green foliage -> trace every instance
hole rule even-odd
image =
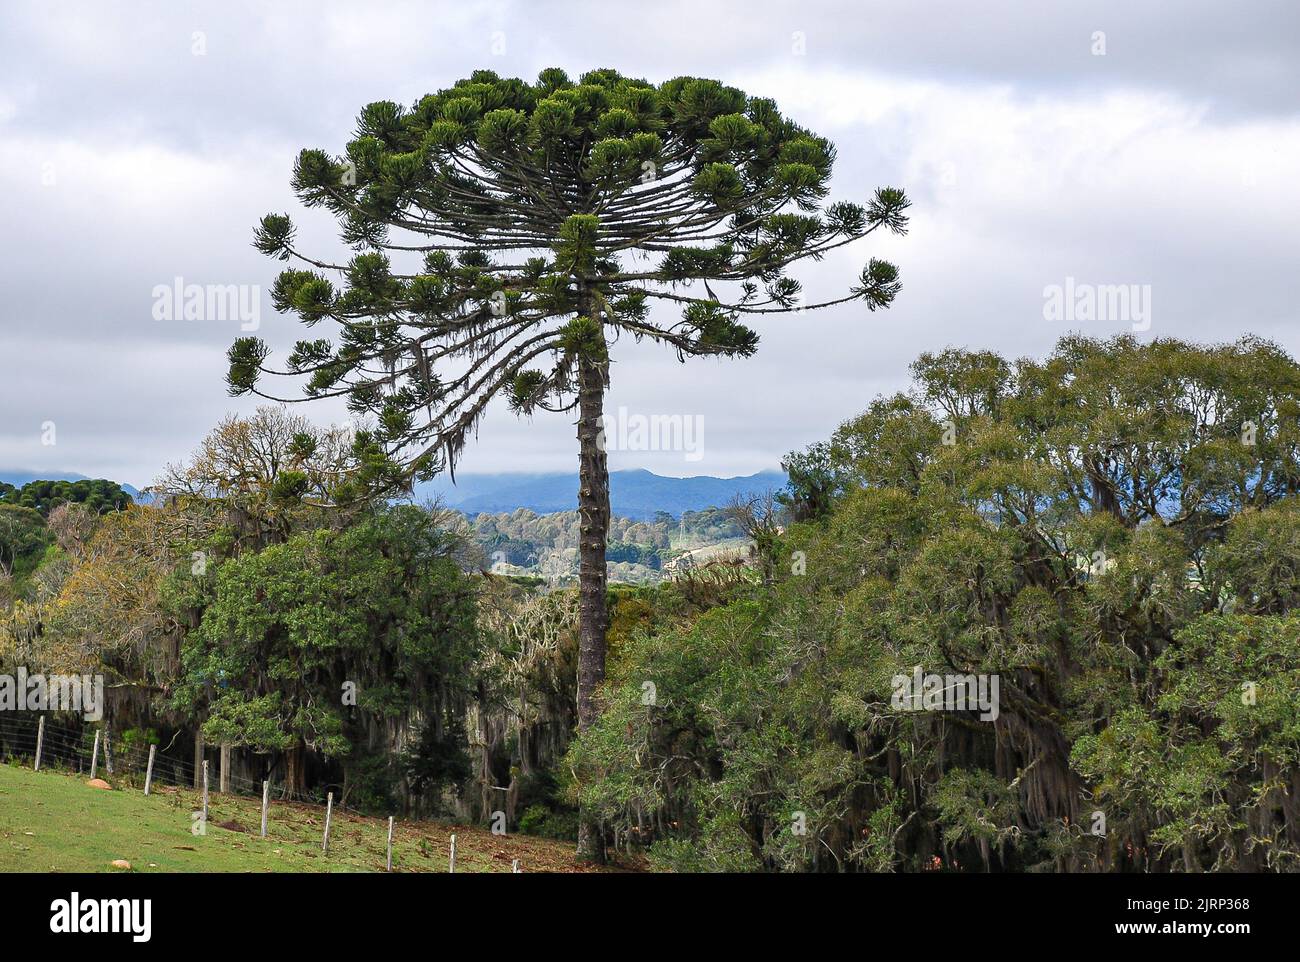
[[[418,740],[404,754],[401,760],[402,771],[416,791],[435,796],[446,787],[459,785],[471,776],[470,761],[465,749],[466,735],[463,723],[458,717],[449,719],[443,724],[426,723],[420,731]]]
[[[98,514],[108,511],[122,510],[132,503],[132,498],[117,483],[103,479],[84,479],[75,481],[59,480],[37,480],[31,481],[18,488],[8,484],[0,484],[0,503],[15,505],[32,509],[47,517],[54,508],[61,504],[83,504],[91,511]]]
[[[36,568],[49,545],[53,543],[53,535],[49,530],[42,515],[36,508],[8,503],[0,503],[0,571],[19,582]]]
[[[658,570],[661,566],[661,559],[658,552],[652,547],[633,543],[617,542],[612,542],[607,546],[606,557],[607,562],[614,563],[625,562],[631,564],[643,565],[653,570]]]
[[[519,818],[519,832],[526,835],[569,841],[576,841],[578,836],[578,814],[573,811],[554,811],[544,805],[539,804],[528,807]]]
[[[650,856],[666,868],[743,870],[1294,870],[1300,857],[1294,785],[1300,776],[1297,679],[1300,453],[1300,365],[1253,338],[1228,346],[1067,338],[1042,362],[952,350],[918,359],[912,393],[878,400],[828,440],[788,459],[788,503],[800,520],[778,537],[774,586],[744,585],[702,614],[666,620],[666,596],[626,627],[607,685],[605,714],[569,750],[576,797],[614,827],[652,826]],[[996,719],[973,709],[907,711],[893,697],[917,665],[926,672],[996,676],[1000,692]]]
[[[259,752],[284,751],[302,745],[328,758],[348,759],[376,725],[414,715],[437,720],[446,732],[457,732],[457,712],[464,702],[475,645],[474,591],[452,557],[459,544],[428,513],[411,506],[398,506],[377,512],[342,530],[322,528],[293,535],[258,552],[238,555],[211,566],[199,585],[187,569],[176,574],[170,596],[176,604],[199,604],[201,614],[197,629],[186,636],[181,653],[186,675],[174,695],[175,706],[189,712],[206,711],[205,734],[210,740],[248,746]],[[450,754],[442,763],[423,749],[447,752],[443,740],[421,745],[415,756],[420,784],[431,788],[458,774]]]

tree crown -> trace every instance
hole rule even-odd
[[[656,85],[602,68],[574,80],[552,67],[531,83],[481,70],[408,108],[386,101],[365,106],[342,157],[305,149],[296,162],[292,187],[305,206],[329,209],[355,255],[344,265],[309,258],[297,249],[295,227],[288,215],[268,214],[256,230],[255,245],[267,255],[298,263],[281,273],[272,290],[276,309],[295,313],[310,327],[327,318],[338,323],[338,337],[298,341],[282,373],[303,377],[306,398],[345,396],[352,410],[377,421],[377,438],[423,473],[454,459],[494,396],[504,394],[518,411],[567,410],[573,403],[575,361],[607,362],[607,334],[650,338],[673,347],[679,355],[748,356],[759,337],[741,318],[860,300],[871,310],[888,306],[899,290],[897,268],[873,258],[844,298],[802,306],[800,283],[787,272],[796,261],[814,259],[877,230],[906,231],[908,201],[900,190],[882,187],[867,203],[826,202],[836,152],[832,144],[781,115],[775,103],[712,80],[681,77]],[[258,392],[269,350],[258,338],[241,338],[230,350],[231,393]],[[410,274],[397,271],[396,257],[418,262]],[[656,301],[673,312],[671,320],[651,310]]]

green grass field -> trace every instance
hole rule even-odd
[[[329,855],[321,853],[324,807],[272,801],[267,838],[260,838],[260,799],[213,793],[209,795],[209,821],[205,835],[193,835],[191,814],[201,809],[201,792],[159,786],[148,798],[139,789],[121,784],[111,791],[89,787],[84,778],[55,771],[32,772],[30,765],[0,764],[0,872],[113,872],[112,861],[126,860],[135,872],[382,872],[385,868],[387,820],[333,813]],[[516,835],[495,836],[481,828],[399,820],[394,828],[394,872],[447,872],[450,834],[457,834],[457,872],[510,872],[513,859],[519,859],[522,871],[572,872],[593,870],[574,861],[572,844]]]

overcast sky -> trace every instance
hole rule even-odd
[[[225,353],[241,321],[154,320],[154,287],[174,283],[257,285],[263,291],[258,334],[280,348],[301,335],[297,320],[273,313],[266,293],[281,265],[251,249],[252,228],[264,212],[292,211],[312,249],[334,253],[332,222],[298,210],[288,182],[294,155],[306,145],[340,153],[362,105],[379,99],[411,103],[480,67],[531,80],[547,65],[578,73],[605,65],[658,82],[683,74],[714,77],[777,101],[784,112],[838,145],[833,197],[863,201],[877,185],[903,186],[915,203],[909,236],[863,242],[801,274],[811,295],[836,296],[872,255],[897,262],[905,289],[889,312],[869,314],[858,305],[762,322],[760,352],[751,360],[678,362],[660,347],[617,345],[608,409],[701,417],[704,454],[614,452],[611,467],[728,476],[774,467],[785,452],[823,438],[877,395],[906,385],[908,363],[921,351],[953,345],[1040,356],[1071,328],[1102,337],[1134,329],[1130,318],[1083,321],[1044,317],[1045,288],[1062,284],[1137,285],[1150,291],[1150,327],[1138,335],[1221,341],[1256,332],[1300,354],[1300,7],[1293,2],[868,2],[438,3],[4,3],[0,9],[0,288],[0,470],[69,471],[147,485],[167,462],[184,458],[220,416],[252,405],[225,395]],[[577,461],[571,416],[518,420],[500,405],[462,460],[464,472],[574,470]],[[314,406],[302,410],[323,423],[343,412]]]

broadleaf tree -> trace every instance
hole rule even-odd
[[[304,399],[342,398],[368,426],[364,436],[417,479],[450,469],[493,400],[503,396],[517,413],[576,411],[580,462],[580,631],[578,720],[584,730],[598,713],[594,695],[604,676],[607,617],[605,547],[610,514],[607,462],[602,429],[610,345],[622,336],[664,344],[679,357],[753,355],[759,341],[751,319],[859,301],[872,311],[890,305],[900,288],[896,266],[873,258],[840,298],[807,304],[791,268],[877,232],[905,232],[909,200],[896,188],[881,188],[862,203],[828,201],[834,145],[782,115],[774,102],[709,79],[680,77],[657,85],[603,68],[572,80],[560,68],[548,68],[532,84],[482,69],[407,108],[388,101],[366,105],[343,155],[304,149],[294,166],[293,187],[302,204],[332,212],[353,255],[341,264],[300,251],[289,215],[268,214],[255,232],[259,250],[292,264],[274,282],[273,303],[311,327],[330,321],[332,336],[300,340],[283,365],[271,365],[265,341],[240,337],[229,351],[231,391],[287,400],[265,386],[264,374],[300,377]],[[592,832],[585,830],[582,845],[594,855]]]

